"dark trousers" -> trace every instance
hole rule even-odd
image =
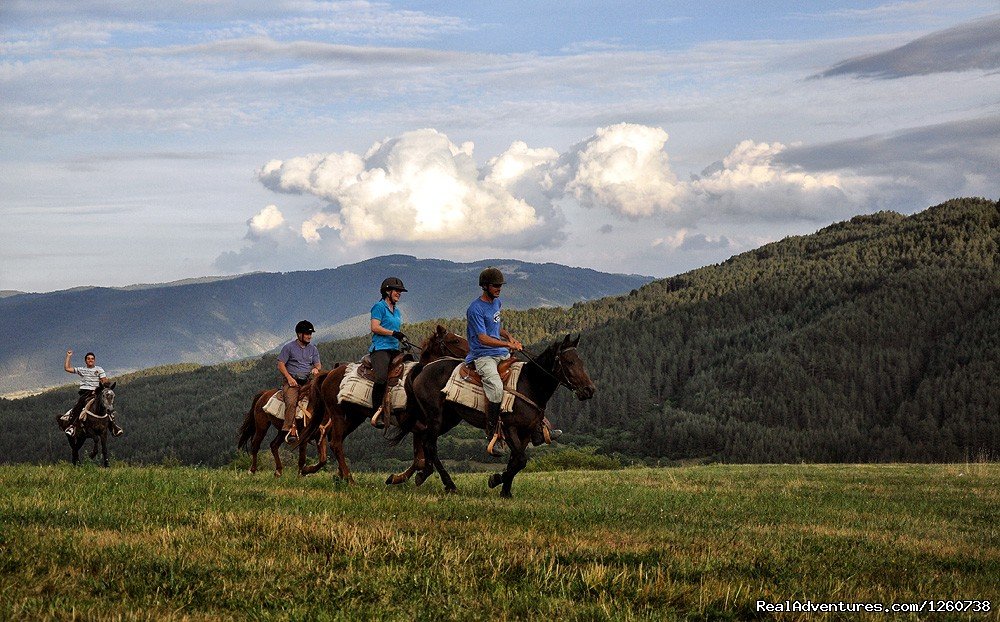
[[[78,392],[79,397],[70,414],[70,423],[75,424],[89,399],[94,396],[95,392],[94,390],[86,389],[80,389]]]
[[[389,369],[392,360],[399,354],[400,350],[376,350],[369,354],[375,376],[372,397],[373,408],[379,408],[382,404],[385,395],[386,385]]]

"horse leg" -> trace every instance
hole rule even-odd
[[[274,477],[280,477],[282,473],[282,465],[279,453],[279,448],[284,441],[284,435],[279,429],[279,433],[273,441],[269,445],[274,459],[275,469]]]
[[[415,484],[418,488],[434,473],[435,464],[430,452],[429,447],[432,443],[436,445],[437,432],[429,429],[422,436],[422,443],[425,455],[424,466],[416,473]]]
[[[250,474],[255,474],[258,469],[258,453],[264,438],[270,426],[260,429],[259,427],[255,432],[251,442],[250,450],[251,458],[251,465],[249,471]]]
[[[344,416],[332,416],[329,434],[330,449],[337,461],[338,467],[338,476],[340,480],[349,484],[355,484],[354,480],[347,463],[343,445],[344,439],[349,432],[347,422]]]
[[[107,445],[107,430],[103,430],[99,438],[101,446],[103,461],[103,466],[108,469],[109,466],[108,454]]]
[[[77,438],[70,438],[69,441],[72,451],[72,462],[75,466],[79,464],[79,451],[82,446],[83,442],[77,442]]]
[[[304,467],[300,465],[300,474],[307,475],[315,473],[319,471],[325,466],[327,459],[328,433],[333,422],[327,419],[319,427],[317,440],[318,458],[318,462],[314,465]]]
[[[386,481],[386,485],[395,485],[402,484],[409,480],[416,472],[423,469],[426,463],[422,437],[422,433],[414,431],[412,435],[413,439],[414,456],[412,464],[403,472],[396,474],[391,474]]]
[[[427,461],[432,462],[439,473],[446,493],[453,493],[457,492],[457,488],[450,475],[444,467],[440,460],[437,445],[437,436],[432,441],[426,445],[425,449]]]
[[[305,475],[316,473],[324,467],[327,461],[327,446],[328,442],[325,431],[321,430],[321,433],[317,443],[318,453],[318,462],[314,465],[308,466],[304,466],[304,457],[300,457],[300,474]]]
[[[527,464],[527,457],[525,449],[527,439],[530,435],[525,440],[520,437],[518,430],[508,427],[505,431],[511,453],[505,470],[501,473],[495,473],[491,475],[488,482],[489,488],[494,488],[502,483],[500,496],[506,498],[512,498],[511,490],[513,479]]]
[[[90,454],[90,460],[93,461],[97,454],[99,449],[98,445],[99,441],[99,436],[95,436],[93,439],[93,445],[92,450]]]

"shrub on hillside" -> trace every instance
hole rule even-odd
[[[525,470],[531,472],[570,470],[615,470],[623,468],[621,463],[617,458],[596,454],[594,448],[584,447],[586,448],[561,448],[532,459],[528,464]]]

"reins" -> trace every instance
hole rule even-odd
[[[524,356],[550,377],[557,381],[560,385],[564,386],[570,390],[576,392],[578,389],[570,384],[565,380],[557,376],[539,363],[532,357],[523,350],[519,350],[518,353]],[[562,352],[576,349],[576,346],[571,346],[558,350],[555,355],[556,358],[554,367],[562,363],[560,356]]]

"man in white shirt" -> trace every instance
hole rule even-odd
[[[64,365],[64,371],[81,376],[78,401],[70,413],[70,424],[65,431],[67,435],[71,436],[75,434],[79,416],[86,404],[101,384],[110,384],[104,369],[96,365],[96,355],[92,352],[88,352],[85,356],[85,367],[71,367],[72,350],[67,350]],[[123,431],[112,418],[111,423],[111,428],[113,436],[121,436]]]

